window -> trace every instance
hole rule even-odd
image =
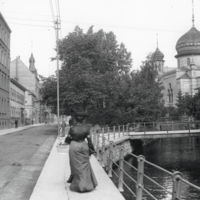
[[[187,58],[187,64],[189,67],[190,63],[190,58]]]
[[[178,68],[180,68],[180,60],[179,59],[177,60],[178,64]]]
[[[171,83],[169,83],[168,95],[169,99],[169,103],[173,103],[173,90],[171,86]]]

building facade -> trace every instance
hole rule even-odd
[[[26,89],[20,84],[15,80],[12,77],[10,80],[10,123],[11,127],[15,127],[15,120],[19,121],[18,122],[18,126],[22,126],[25,125],[25,93]]]
[[[26,90],[25,95],[25,125],[26,125],[32,124],[39,123],[37,120],[37,116],[38,112],[36,105],[36,100],[37,98],[35,94],[29,90]]]
[[[152,58],[158,65],[158,76],[162,86],[163,86],[163,97],[166,108],[171,106],[176,107],[178,93],[181,91],[183,95],[195,95],[197,92],[196,88],[200,87],[200,33],[194,25],[194,20],[192,27],[189,31],[179,38],[176,44],[177,55],[174,56],[177,60],[177,67],[172,68],[164,67],[164,54],[157,48],[155,52],[153,53]]]
[[[10,93],[9,95],[10,87],[10,40],[11,30],[5,20],[2,14],[0,12],[0,129],[9,128],[10,126]]]
[[[26,122],[27,123],[39,123],[40,121],[40,103],[38,102],[39,98],[39,80],[36,68],[35,67],[35,60],[33,56],[33,54],[31,54],[31,56],[29,60],[29,68],[23,63],[19,56],[14,60],[11,62],[10,67],[10,76],[15,79],[15,80],[26,88],[25,99]]]

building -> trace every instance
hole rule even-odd
[[[26,89],[20,84],[15,80],[12,77],[10,80],[10,123],[11,127],[15,127],[15,120],[18,120],[18,126],[23,126],[25,123],[25,93]]]
[[[19,56],[14,60],[11,62],[10,67],[10,76],[13,78],[24,87],[26,88],[25,99],[26,122],[27,123],[39,123],[40,121],[40,103],[38,102],[39,98],[39,80],[36,68],[35,67],[35,60],[33,56],[33,54],[31,54],[31,56],[29,60],[29,68],[23,63]]]
[[[166,107],[173,106],[175,107],[177,102],[177,97],[180,90],[183,95],[195,95],[197,92],[196,88],[200,87],[200,31],[195,27],[194,22],[194,15],[192,21],[192,26],[190,30],[179,38],[176,44],[177,55],[174,56],[177,60],[177,68],[170,68],[164,67],[164,54],[157,48],[155,52],[153,53],[152,58],[157,64],[158,68],[158,75],[160,79],[162,86],[164,87],[163,92],[163,96]]]
[[[35,123],[39,123],[39,119],[37,119],[38,111],[36,105],[37,104],[36,101],[37,98],[35,94],[29,90],[27,89],[25,93],[25,125],[33,124]]]
[[[10,118],[10,96],[9,92],[10,84],[10,40],[11,30],[5,20],[2,14],[0,12],[0,129],[9,128],[10,126],[9,120]]]

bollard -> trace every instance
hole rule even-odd
[[[118,125],[118,129],[119,137],[120,139],[120,125]]]
[[[141,156],[138,156],[138,164],[137,179],[137,184],[136,188],[137,188],[136,194],[137,192],[136,199],[137,200],[142,200],[143,192],[143,187],[142,189],[143,185],[143,181],[144,167],[144,163],[145,157],[143,155],[139,155]]]
[[[173,189],[172,196],[172,200],[181,200],[181,192],[182,180],[181,182],[182,177],[182,173],[181,173],[177,171],[175,171],[172,176],[173,176]]]
[[[113,135],[114,133],[113,138],[114,140],[115,138],[115,125],[113,128]]]
[[[110,141],[110,127],[108,127],[108,134],[107,132],[108,137],[108,141]]]
[[[118,190],[121,192],[125,191],[123,189],[123,177],[124,163],[124,147],[121,147],[120,151],[119,162],[119,175],[118,186]]]
[[[101,157],[100,162],[102,167],[105,167],[105,161],[104,163],[105,155],[105,137],[103,137],[102,140],[102,144],[101,153]]]
[[[97,145],[96,150],[97,154],[96,152],[97,158],[98,161],[100,159],[99,146],[99,132],[97,135]]]
[[[113,158],[113,141],[110,142],[109,155],[109,161],[108,172],[108,176],[111,177],[112,177],[112,172]]]

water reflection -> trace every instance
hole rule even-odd
[[[200,186],[200,137],[188,137],[186,138],[172,138],[160,139],[154,142],[143,148],[141,144],[134,153],[137,155],[144,155],[147,161],[151,162],[171,172],[175,171],[179,171],[183,174],[183,178],[196,185]],[[171,200],[171,195],[167,191],[172,192],[172,177],[168,174],[146,164],[145,165],[144,171],[147,176],[149,176],[168,190],[165,191],[154,184],[145,178],[144,181],[145,188],[148,188],[148,191],[152,193],[157,199],[167,200]],[[200,192],[184,184],[183,185],[182,199],[200,200]],[[137,172],[131,167],[126,164],[124,166],[127,173],[133,178],[137,181]],[[135,183],[128,177],[125,174],[124,177],[125,181],[130,188],[136,193]],[[130,193],[128,189],[124,185],[124,192],[122,193],[127,200],[135,199],[133,194]],[[125,160],[133,166],[137,167],[137,159],[133,157],[129,157]],[[118,180],[116,176],[112,178],[116,185]],[[148,195],[144,195],[144,199],[152,199]],[[114,171],[118,173],[118,168]]]

